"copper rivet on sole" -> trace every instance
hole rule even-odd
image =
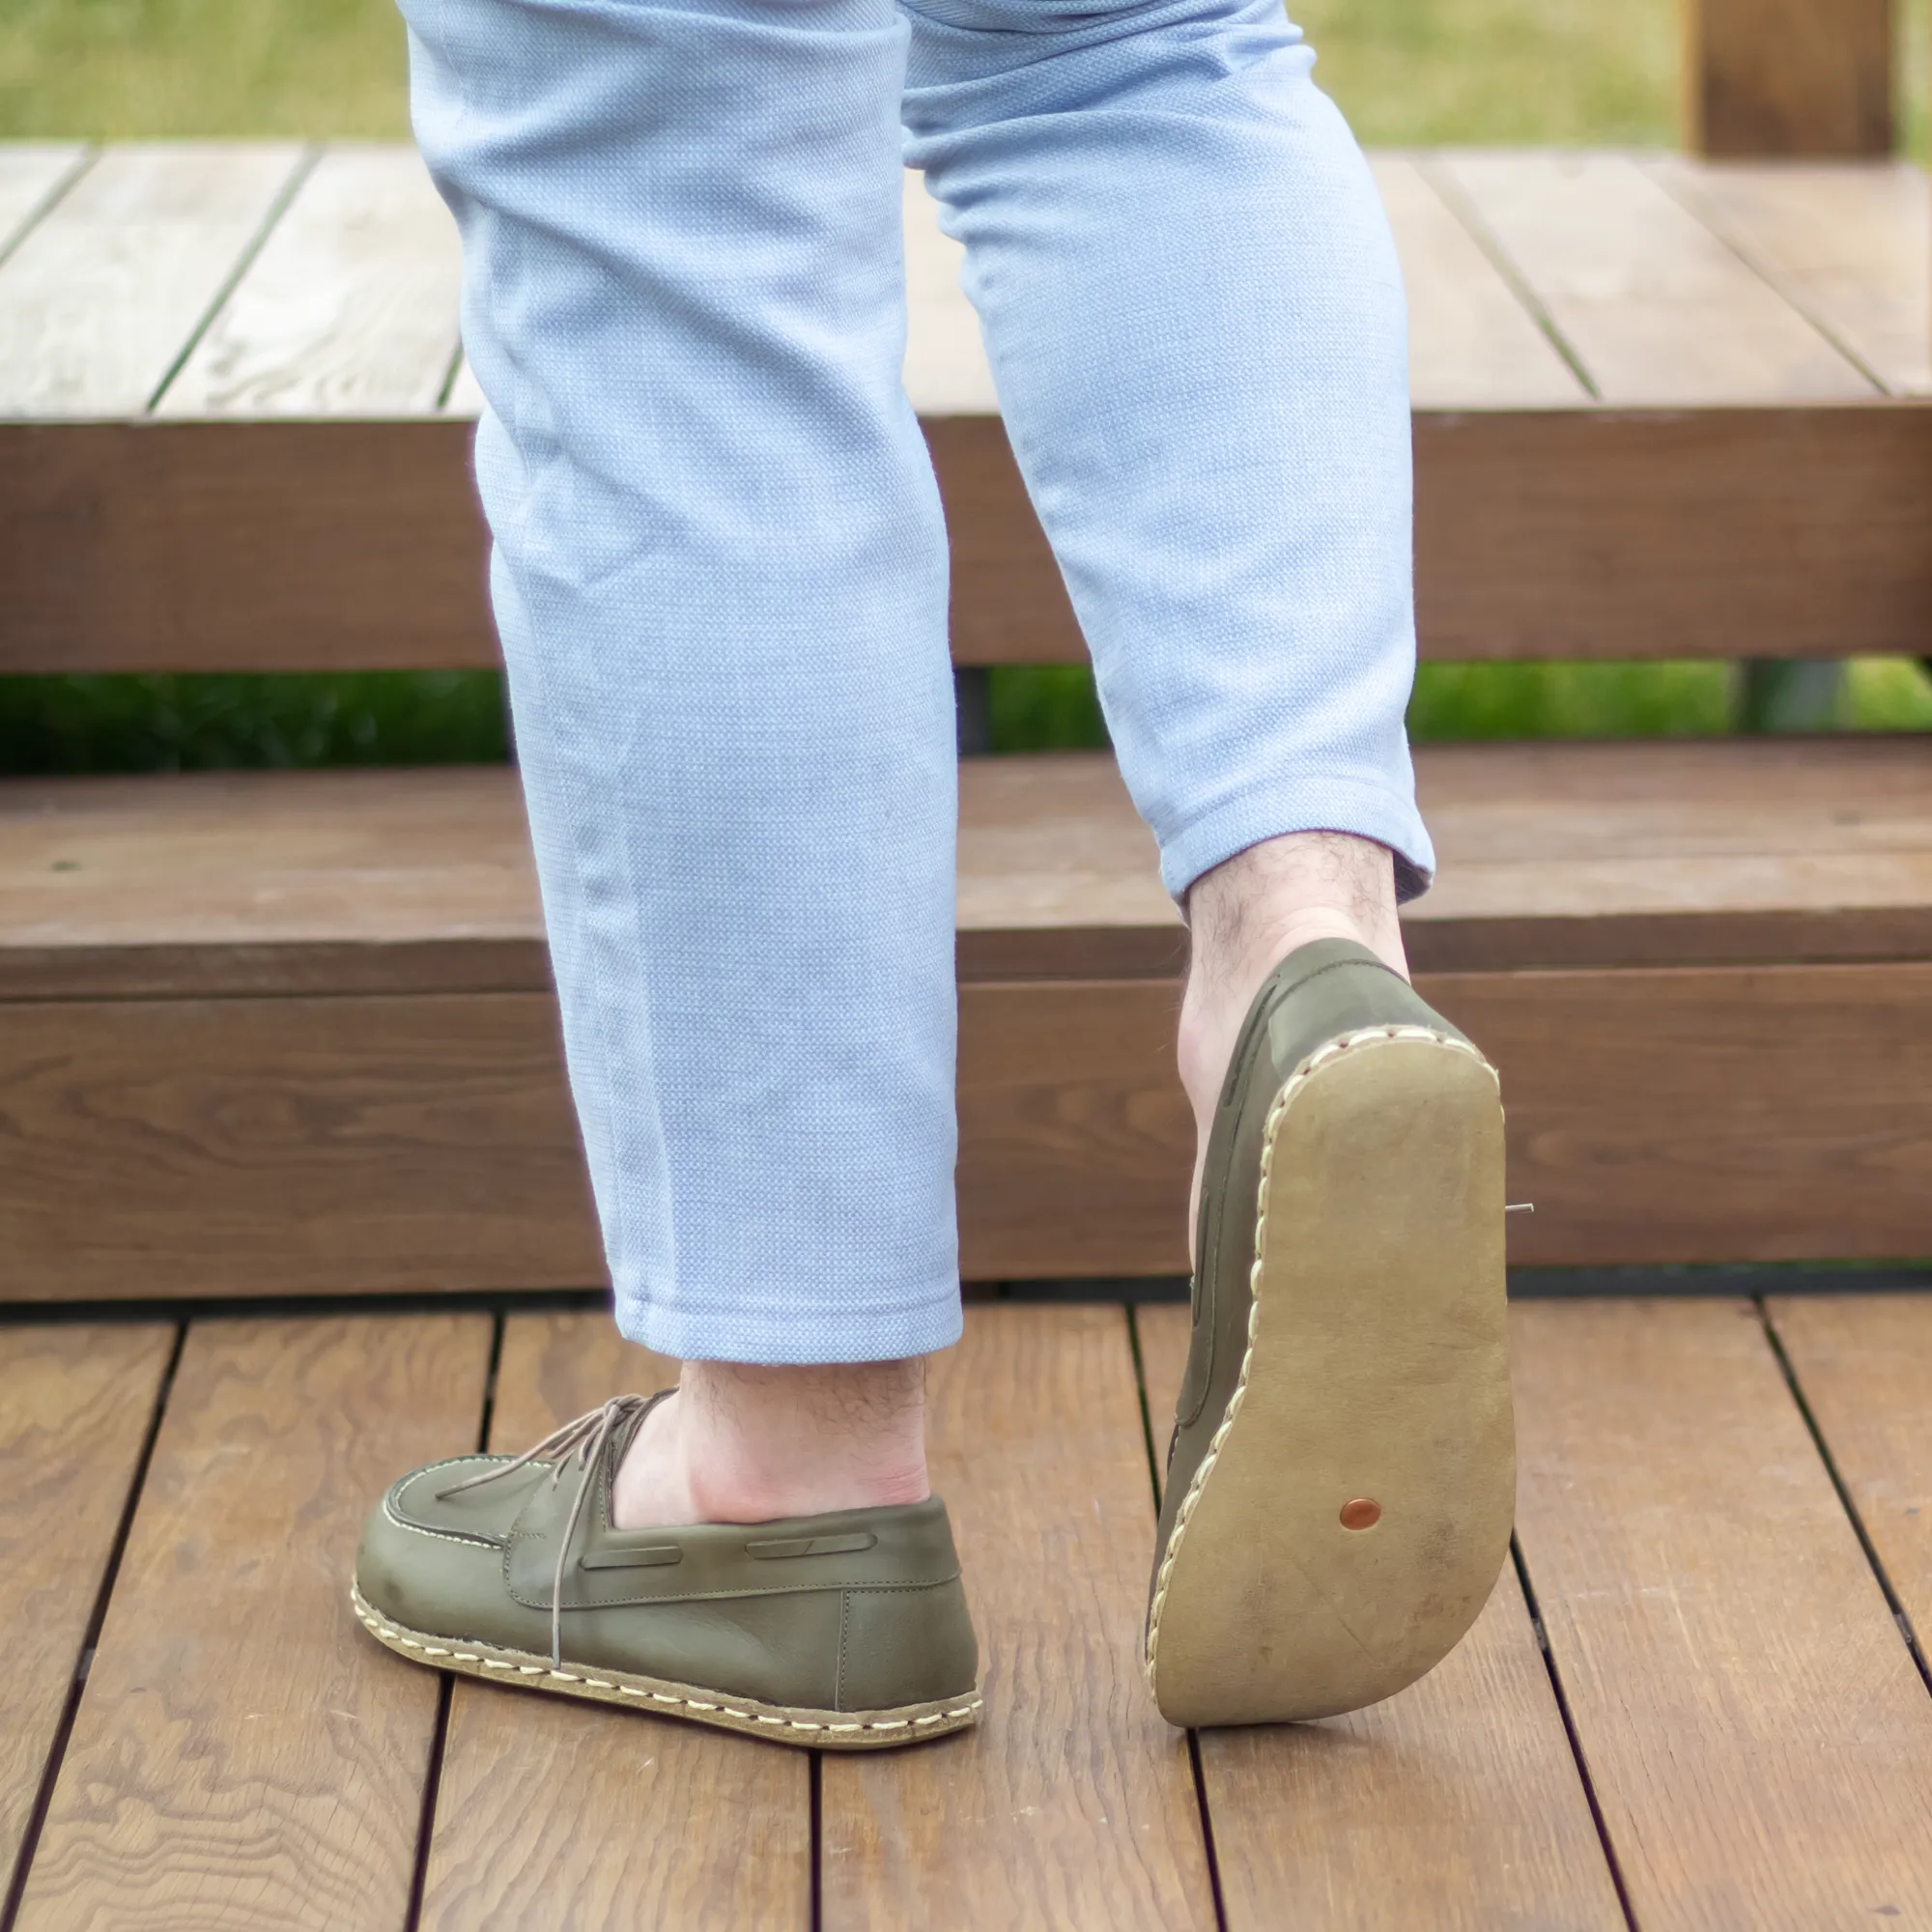
[[[1343,1526],[1350,1530],[1365,1530],[1375,1525],[1379,1520],[1381,1513],[1380,1504],[1372,1498],[1358,1497],[1346,1502],[1340,1512],[1340,1520]]]

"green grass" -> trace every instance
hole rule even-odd
[[[493,672],[435,671],[277,675],[236,674],[15,677],[0,679],[0,772],[9,775],[502,761],[507,750],[501,678]]]
[[[180,138],[210,137],[404,137],[408,132],[404,30],[392,0],[0,0],[0,137]]]
[[[390,0],[0,0],[0,138],[403,137],[408,133],[403,31]],[[1671,143],[1675,132],[1678,0],[1300,0],[1293,10],[1320,54],[1318,74],[1369,143]],[[0,678],[0,773],[491,759],[505,753],[499,680],[486,673],[391,673],[355,676]],[[1423,666],[1409,717],[1418,739],[1724,732],[1738,722],[1737,675],[1721,665]],[[999,669],[990,686],[994,749],[1105,743],[1091,677],[1077,667]],[[1932,728],[1932,681],[1913,664],[1866,661],[1851,668],[1837,723],[1857,728]],[[1904,0],[1900,22],[1901,124],[1909,152],[1925,155],[1928,0]]]

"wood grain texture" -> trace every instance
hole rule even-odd
[[[9,1668],[0,1681],[0,1872],[13,1874],[71,1685],[175,1336],[170,1325],[0,1327],[0,1464],[8,1473],[0,1510],[0,1627],[7,1634]]]
[[[1513,1321],[1520,1475],[1518,1535],[1636,1921],[1650,1931],[1747,1925],[1772,1932],[1873,1923],[1932,1924],[1932,1706],[1750,1307],[1733,1302],[1519,1304]]]
[[[1429,180],[1415,156],[1378,153],[1369,158],[1395,237],[1408,306],[1410,390],[1414,406],[1421,410],[1581,407],[1588,394],[1533,315]]]
[[[0,1174],[0,1242],[10,1257],[1,1293],[11,1298],[333,1293],[594,1285],[604,1277],[582,1162],[563,1080],[554,1001],[537,994],[310,1000],[153,1001],[0,1008],[0,1118],[10,1152]]]
[[[494,668],[500,662],[486,602],[486,540],[469,468],[472,425],[454,418],[402,422],[185,422],[0,424],[0,577],[11,592],[0,617],[0,672]]]
[[[157,404],[160,416],[267,417],[408,415],[434,412],[456,357],[460,258],[455,227],[413,149],[343,144],[324,154]]]
[[[1455,1652],[1417,1686],[1370,1710],[1321,1723],[1202,1732],[1201,1754],[1226,1923],[1231,1932],[1247,1927],[1437,1928],[1622,1931],[1625,1920],[1514,1567],[1506,1564],[1485,1613]],[[1134,1311],[1152,1437],[1164,1447],[1188,1354],[1189,1314],[1184,1306],[1148,1305]]]
[[[1002,422],[996,417],[961,415],[929,417],[923,424],[944,508],[951,554],[950,639],[955,664],[1085,663],[1087,652],[1059,567],[1032,506]]]
[[[79,143],[0,143],[0,254],[14,244],[27,224],[45,208],[85,159],[88,151]]]
[[[1645,168],[1791,302],[1825,328],[1893,395],[1932,393],[1932,211],[1924,169],[1901,159],[1858,162],[1702,165],[1675,156],[1648,160]]]
[[[958,1103],[960,1148],[957,1174],[962,1272],[974,1279],[1165,1273],[1185,1269],[1184,1223],[1193,1141],[1192,1115],[1174,1067],[1179,984],[1151,980],[966,985],[960,989]]]
[[[1918,654],[1932,629],[1932,412],[1917,408],[1826,405],[1776,409],[1740,405],[1691,410],[1428,413],[1415,418],[1417,601],[1421,652],[1434,660],[1670,659]]]
[[[0,416],[119,417],[141,414],[208,313],[300,161],[299,151],[284,145],[127,146],[104,153],[0,267]]]
[[[519,776],[509,767],[446,767],[405,770],[225,773],[0,783],[0,995],[40,996],[549,989],[550,976]]]
[[[1419,976],[1423,995],[1474,1037],[1500,1069],[1508,1121],[1510,1199],[1535,1203],[1535,1213],[1512,1219],[1509,1259],[1518,1264],[1874,1258],[1932,1253],[1932,1122],[1922,1097],[1932,1086],[1932,964]]]
[[[1919,738],[1423,745],[1415,753],[1419,799],[1437,845],[1437,885],[1405,912],[1405,940],[1418,971],[1548,966],[1714,964],[1932,956],[1932,764]]]
[[[1418,618],[1424,655],[1446,660],[1916,655],[1932,627],[1932,420],[1922,409],[1811,406],[1801,409],[1473,411],[1423,412],[1415,420]],[[498,661],[485,598],[485,541],[469,470],[469,423],[443,416],[394,422],[0,424],[0,672],[493,667]],[[926,423],[953,544],[952,653],[960,664],[1083,662],[1086,648],[998,420],[956,416]]]
[[[1811,177],[1793,178],[1788,227],[1835,237],[1787,301],[1627,156],[1440,156],[1427,164],[1465,208],[1472,199],[1613,401],[1721,404],[1685,412],[1550,407],[1551,351],[1473,242],[1424,195],[1406,157],[1383,167],[1417,289],[1418,394],[1417,459],[1419,610],[1424,654],[1446,658],[1814,656],[1918,652],[1932,624],[1932,435],[1921,412],[1828,408],[1819,398],[1868,399],[1873,387],[1805,317],[1808,312],[1881,374],[1898,360],[1896,269],[1867,286],[1861,264],[1911,222],[1909,177],[1876,170],[1821,201]],[[484,592],[484,539],[468,470],[468,420],[478,400],[466,369],[444,414],[410,421],[8,425],[0,428],[0,571],[12,592],[0,619],[0,670],[430,668],[497,662]],[[954,550],[952,644],[959,663],[1079,662],[1085,647],[992,404],[975,326],[922,189],[911,184],[915,338],[908,369],[922,392]],[[72,213],[140,156],[116,149],[62,201],[61,223]],[[49,217],[0,273],[0,310],[10,282],[59,223]],[[164,221],[140,230],[150,250],[173,232]],[[1906,277],[1922,275],[1923,243],[1911,242]],[[1836,309],[1874,311],[1857,329]],[[1447,407],[1458,396],[1507,407]],[[79,329],[71,355],[95,355]]]
[[[1848,400],[1873,393],[1869,380],[1628,157],[1619,155],[1443,153],[1434,162],[1436,177],[1451,184],[1473,218],[1499,245],[1589,374],[1600,397],[1621,405],[1700,405]]]
[[[0,999],[547,990],[551,980],[518,778],[508,767],[14,781],[0,784]],[[1438,848],[1439,883],[1406,912],[1406,939],[1418,971],[1467,971],[1606,965],[1765,963],[1932,957],[1932,764],[1916,738],[1424,745],[1416,753],[1419,793]],[[970,760],[961,768],[957,967],[961,981],[1177,977],[1185,965],[1185,933],[1158,875],[1154,845],[1105,753],[1050,753]]]
[[[395,1927],[406,1916],[437,1703],[436,1678],[382,1649],[358,1626],[346,1590],[362,1517],[402,1470],[474,1443],[491,1338],[488,1319],[471,1316],[352,1321],[279,1321],[198,1324],[191,1330],[20,1911],[21,1932],[128,1925],[146,1928]]]
[[[1123,1312],[1118,1308],[973,1307],[961,1346],[933,1359],[928,1387],[928,1437],[934,1488],[949,1502],[980,1645],[987,1713],[979,1729],[903,1752],[826,1758],[821,1772],[821,1922],[828,1932],[859,1925],[1209,1927],[1216,1921],[1184,1735],[1164,1725],[1148,1697],[1136,1662],[1153,1523],[1143,1430]]]
[[[1717,157],[1881,156],[1892,147],[1892,9],[1886,0],[1685,0],[1682,90],[1683,146],[1688,152]]]
[[[659,1718],[460,1680],[455,1681],[420,1923],[435,1932],[501,1925],[567,1925],[574,1928],[809,1927],[811,1921],[810,1766],[807,1754]],[[509,1318],[497,1376],[491,1446],[513,1453],[622,1389],[652,1390],[675,1379],[677,1365],[619,1340],[607,1313]]]
[[[1927,1395],[1932,1389],[1932,1294],[1769,1297],[1766,1309],[1831,1458],[1897,1598],[1924,1648],[1932,1645],[1932,1441],[1926,1427]]]
[[[604,1276],[548,995],[473,995],[0,1005],[0,1119],[14,1151],[0,1173],[0,1233],[10,1256],[0,1296],[21,1298],[588,1286]],[[1538,1208],[1512,1225],[1512,1261],[1550,1265],[1892,1257],[1932,1252],[1932,1136],[1922,1099],[1932,1081],[1932,962],[1820,966],[1421,974],[1419,987],[1500,1066],[1508,1103],[1512,1193]],[[961,988],[959,1083],[962,1267],[974,1279],[1174,1273],[1184,1269],[1184,1202],[1193,1126],[1172,1065],[1178,984],[1137,980],[968,983]]]

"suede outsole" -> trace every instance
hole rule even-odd
[[[1180,1505],[1157,1572],[1148,1625],[1146,1670],[1159,1710],[1177,1725],[1236,1724],[1321,1718],[1363,1707],[1402,1690],[1443,1658],[1479,1615],[1506,1557],[1514,1512],[1515,1463],[1504,1289],[1502,1116],[1494,1071],[1467,1043],[1419,1026],[1366,1029],[1327,1043],[1297,1067],[1272,1102],[1263,1147],[1247,1343],[1239,1379]]]
[[[820,1749],[858,1750],[900,1747],[966,1729],[979,1721],[983,1706],[980,1692],[889,1710],[846,1712],[789,1707],[614,1669],[578,1665],[567,1659],[555,1669],[548,1658],[480,1642],[415,1631],[379,1612],[353,1584],[350,1597],[356,1617],[377,1640],[413,1662],[515,1687],[589,1699],[753,1735],[777,1743]]]

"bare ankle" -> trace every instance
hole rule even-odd
[[[923,1362],[913,1360],[804,1368],[687,1362],[675,1397],[649,1416],[618,1474],[612,1510],[619,1527],[700,1521],[758,1521],[840,1509],[920,1501],[929,1494],[923,1449]]]
[[[1336,832],[1305,832],[1273,838],[1238,853],[1195,882],[1186,898],[1192,947],[1179,1037],[1179,1073],[1195,1113],[1198,1132],[1194,1199],[1198,1203],[1204,1146],[1240,1026],[1264,980],[1288,953],[1319,938],[1344,938],[1364,945],[1406,979],[1408,975],[1395,901],[1393,858],[1388,848],[1369,839]]]

